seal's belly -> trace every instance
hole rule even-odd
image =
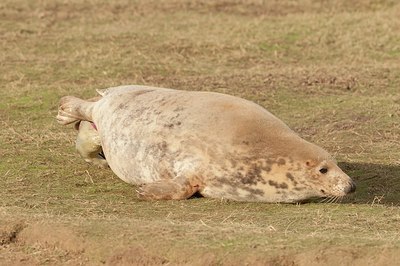
[[[126,182],[138,184],[145,183],[150,183],[160,179],[177,177],[181,172],[190,170],[195,171],[207,157],[206,150],[214,145],[215,139],[221,134],[225,135],[223,121],[216,121],[221,118],[221,114],[207,115],[202,112],[207,102],[199,101],[196,106],[191,103],[188,94],[176,91],[172,92],[163,90],[153,94],[151,90],[143,90],[116,96],[102,100],[93,118],[98,128],[102,143],[103,151],[112,170]],[[223,146],[230,146],[230,140],[217,143]]]
[[[103,150],[111,169],[125,182],[136,184],[151,183],[160,179],[171,179],[177,176],[190,172],[198,171],[199,166],[204,165],[203,149],[201,143],[201,137],[183,133],[178,130],[174,133],[168,132],[156,125],[147,125],[143,121],[133,120],[131,125],[123,127],[119,130],[114,127],[112,121],[100,120],[98,124]],[[107,132],[107,134],[102,134],[102,132]]]

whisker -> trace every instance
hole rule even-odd
[[[322,203],[326,203],[326,201],[330,198],[326,197],[323,197],[325,198],[321,198],[323,199],[319,202]]]
[[[340,200],[340,196],[336,196],[335,203],[336,205]]]
[[[330,195],[328,198],[327,196],[325,203],[329,203],[329,202],[331,198]]]
[[[331,198],[329,202],[327,203],[331,204],[334,203],[336,197],[335,196],[331,196]]]
[[[336,196],[333,196],[333,201],[332,199],[331,204],[334,204],[336,200]]]
[[[336,205],[339,199],[338,195],[337,197],[336,195],[334,202]]]
[[[332,200],[332,196],[330,196],[328,202],[327,200],[327,204],[330,204]]]
[[[325,201],[324,202],[324,203],[329,204],[329,202],[331,199],[331,197],[329,196],[327,196]]]
[[[345,197],[343,196],[329,196],[322,198],[319,202],[319,203],[332,204],[338,204],[342,202]]]

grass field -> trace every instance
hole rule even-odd
[[[395,0],[284,1],[240,0],[167,1],[43,0],[2,0],[0,6],[0,265],[76,265],[83,264],[136,265],[182,264],[203,265],[399,265],[400,253],[400,4]],[[336,157],[340,165],[358,183],[357,192],[339,204],[312,203],[299,205],[242,203],[196,198],[185,201],[146,202],[136,199],[135,188],[122,182],[109,170],[101,170],[85,163],[74,150],[75,132],[72,127],[61,127],[55,120],[59,98],[65,95],[91,97],[96,95],[95,90],[122,84],[143,84],[187,90],[217,91],[242,97],[260,104],[279,117],[304,138],[323,147]]]

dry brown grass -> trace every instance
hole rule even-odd
[[[216,1],[104,1],[100,0],[80,1],[41,1],[5,0],[0,3],[0,145],[0,264],[161,264],[254,265],[316,265],[321,264],[350,265],[390,265],[399,260],[400,238],[398,228],[400,217],[400,148],[400,60],[400,5],[395,1],[372,0],[364,1],[242,1],[238,0]],[[336,156],[341,165],[358,183],[357,193],[342,204],[320,204],[290,205],[223,202],[201,198],[176,202],[138,202],[132,187],[117,179],[110,170],[98,170],[84,163],[73,149],[75,131],[57,125],[54,118],[59,97],[70,94],[91,98],[95,89],[122,84],[146,84],[188,90],[206,90],[223,92],[250,99],[262,105],[286,122],[303,137],[324,147]]]

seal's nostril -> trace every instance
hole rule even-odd
[[[356,186],[354,182],[351,182],[350,185],[350,189],[349,187],[348,193],[352,193],[356,191]]]
[[[356,186],[354,182],[352,182],[351,187],[351,192],[355,192],[356,190]]]

